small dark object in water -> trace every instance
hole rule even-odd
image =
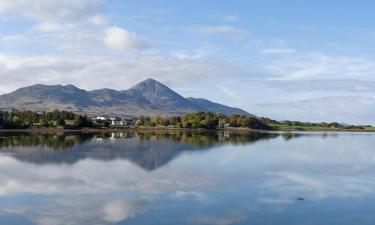
[[[299,201],[303,201],[306,200],[302,197],[297,197],[297,200]]]

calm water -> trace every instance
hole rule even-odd
[[[94,225],[127,224],[180,225],[281,224],[342,225],[375,224],[375,134],[365,133],[296,133],[292,134],[266,133],[236,133],[148,132],[140,133],[41,135],[0,133],[0,225]],[[297,197],[303,197],[305,201],[296,201]]]

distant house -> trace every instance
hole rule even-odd
[[[0,111],[3,112],[13,112],[13,109],[5,108],[0,108]]]
[[[220,119],[218,124],[218,128],[224,128],[225,126],[225,120],[221,119]]]
[[[114,116],[115,117],[112,117],[109,119],[111,123],[112,126],[124,126],[124,120],[123,122],[122,118]]]
[[[97,122],[104,121],[108,121],[110,126],[119,127],[130,127],[132,125],[133,119],[131,118],[124,118],[126,119],[117,116],[107,117],[102,116],[98,116],[93,118],[92,117],[92,121]]]
[[[108,119],[106,117],[98,116],[97,117],[92,119],[94,121],[105,121]]]

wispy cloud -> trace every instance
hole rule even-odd
[[[345,122],[355,124],[375,124],[375,121],[373,116],[375,112],[375,99],[371,97],[351,96],[340,96],[338,97],[327,97],[294,101],[290,101],[274,103],[266,103],[258,104],[258,106],[268,110],[268,112],[272,117],[282,119],[287,119],[322,122],[323,121],[330,121]]]
[[[0,77],[3,81],[0,85],[0,90],[2,93],[10,91],[20,87],[37,83],[54,84],[58,83],[63,84],[71,83],[87,89],[93,89],[107,87],[118,89],[124,89],[146,78],[152,77],[173,87],[180,86],[186,87],[187,83],[194,82],[198,79],[202,80],[224,76],[233,70],[227,67],[224,62],[210,61],[203,61],[192,59],[181,59],[175,56],[161,56],[157,54],[140,55],[133,58],[129,57],[120,58],[106,57],[84,56],[65,57],[51,56],[36,56],[30,57],[12,56],[5,54],[0,54]],[[110,74],[111,79],[107,79]]]
[[[215,214],[216,215],[195,215],[190,221],[191,224],[200,225],[229,225],[237,223],[244,221],[249,218],[249,213],[244,211],[234,211],[230,212],[227,212],[223,214],[219,215]]]
[[[2,185],[0,189],[0,195],[4,196],[23,193],[40,195],[42,201],[45,200],[47,204],[36,205],[20,205],[16,203],[1,209],[1,213],[17,213],[40,225],[57,224],[55,225],[76,224],[113,224],[146,212],[149,206],[149,201],[158,196],[179,192],[191,192],[199,187],[206,188],[213,184],[215,179],[213,175],[201,172],[198,177],[195,170],[183,169],[157,171],[156,173],[148,173],[127,160],[118,160],[102,162],[95,160],[83,160],[73,166],[64,166],[46,165],[33,167],[29,165],[7,157],[0,157],[1,167],[7,167],[1,171],[0,182],[7,185]],[[124,193],[134,193],[133,197],[124,196]],[[28,174],[22,173],[27,166]],[[106,168],[98,171],[92,168]],[[96,180],[102,180],[99,184]]]
[[[235,22],[240,20],[240,17],[236,15],[225,15],[227,16],[223,16],[222,19],[226,22]]]
[[[134,199],[119,199],[105,204],[103,208],[104,219],[109,222],[114,223],[122,221],[130,217],[134,217],[136,215],[134,214],[145,212],[148,206],[148,203],[140,200]]]
[[[239,97],[235,91],[231,90],[231,89],[226,87],[222,85],[220,85],[218,86],[221,91],[226,95],[234,99],[238,100],[239,98]]]
[[[90,49],[97,49],[106,46],[110,48],[122,51],[130,51],[148,48],[150,45],[148,41],[140,35],[121,27],[111,25],[111,20],[103,13],[103,5],[104,1],[90,0],[75,0],[61,1],[53,0],[49,1],[45,0],[39,0],[31,2],[24,0],[18,0],[14,1],[0,1],[0,17],[10,17],[17,16],[25,18],[35,22],[26,35],[30,42],[35,41],[42,42],[47,45],[50,44],[55,50],[67,52],[90,52]]]
[[[34,0],[36,1],[20,0],[10,1],[2,0],[0,3],[0,15],[4,17],[9,16],[17,15],[40,21],[58,21],[75,20],[100,11],[100,1],[92,0],[68,0],[64,1],[54,0]]]
[[[363,80],[341,79],[328,79],[324,80],[321,79],[317,80],[274,80],[266,81],[265,83],[266,87],[278,89],[288,92],[331,92],[329,93],[336,92],[356,92],[354,93],[361,92],[369,92],[367,93],[375,92],[375,81],[369,80]]]
[[[291,54],[296,52],[296,50],[292,48],[271,48],[267,49],[262,49],[261,52],[263,54],[271,55],[273,54],[277,55],[278,54],[286,55],[287,54]]]
[[[283,75],[279,78],[287,80],[308,79],[350,79],[354,77],[357,79],[367,79],[374,75],[375,68],[375,64],[371,59],[363,57],[339,55],[333,55],[320,52],[304,52],[298,51],[288,48],[284,48],[280,49],[264,49],[260,51],[266,56],[264,56],[267,62],[264,68],[271,73]]]
[[[194,26],[188,29],[190,32],[198,34],[207,35],[217,35],[227,37],[233,40],[238,41],[242,41],[246,40],[249,34],[246,30],[241,29],[231,26],[225,25],[221,25],[219,26]]]

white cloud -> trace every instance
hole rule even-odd
[[[99,0],[63,0],[65,1],[57,0],[12,0],[13,1],[5,0],[0,0],[0,15],[5,16],[10,16],[14,15],[21,16],[35,20],[42,21],[60,21],[73,20],[87,15],[95,12],[99,10],[98,7],[101,1]]]
[[[219,26],[195,26],[190,28],[189,30],[193,33],[201,34],[206,35],[222,35],[236,41],[242,41],[246,40],[248,36],[248,32],[244,30],[231,26],[226,25],[223,25]]]
[[[109,222],[114,223],[119,222],[126,219],[130,217],[134,217],[136,213],[138,213],[146,211],[148,204],[139,200],[129,199],[119,199],[121,200],[116,200],[108,203],[103,207],[104,219]]]
[[[226,15],[228,16],[224,16],[223,19],[224,21],[229,22],[235,22],[241,19],[240,18],[240,17],[236,15]]]
[[[145,49],[149,47],[149,46],[148,42],[144,39],[140,37],[138,37],[135,33],[131,32],[128,31],[122,28],[114,26],[114,27],[107,28],[105,31],[105,36],[103,40],[105,44],[109,47],[113,49],[124,51],[129,51],[134,50]]]
[[[51,224],[62,225],[82,224],[99,225],[112,224],[143,213],[148,209],[149,201],[155,197],[180,191],[187,192],[198,188],[202,189],[211,187],[213,183],[217,182],[214,175],[200,172],[197,177],[197,170],[186,168],[177,168],[173,170],[161,170],[150,173],[145,171],[127,160],[102,161],[98,160],[82,160],[73,165],[60,165],[47,164],[35,166],[4,156],[0,158],[2,170],[0,177],[0,195],[7,195],[27,193],[40,195],[42,201],[45,200],[43,204],[36,205],[21,205],[16,203],[2,208],[0,213],[16,213],[24,216],[39,225],[47,225]],[[130,197],[124,196],[125,193],[135,193]],[[24,173],[26,167],[29,173]],[[99,172],[96,168],[103,168]]]
[[[232,211],[230,212],[226,212],[222,214],[210,215],[195,215],[190,221],[191,224],[200,225],[227,225],[236,224],[244,221],[248,219],[249,217],[249,213],[245,211]]]
[[[238,100],[239,98],[239,97],[236,92],[227,87],[223,86],[224,85],[219,85],[218,88],[226,95],[233,99],[234,99]]]
[[[72,29],[76,27],[76,24],[71,23],[67,23],[49,22],[39,22],[34,28],[33,26],[33,30],[43,33],[48,33],[63,32],[67,32]]]
[[[352,56],[338,55],[333,55],[320,52],[303,52],[290,48],[283,48],[269,49],[267,48],[260,51],[263,56],[265,70],[272,74],[280,74],[280,79],[291,80],[314,79],[364,79],[373,77],[375,74],[375,63],[370,58]]]
[[[7,35],[3,36],[0,36],[0,44],[3,43],[20,43],[25,42],[27,38],[23,35]]]
[[[316,80],[272,80],[264,82],[267,87],[272,88],[279,89],[288,92],[331,92],[329,93],[336,92],[352,92],[356,93],[363,92],[375,92],[375,81],[371,80],[365,80],[343,79],[320,79]]]
[[[288,54],[295,53],[296,51],[295,49],[289,48],[268,48],[270,49],[265,49],[261,50],[261,53],[264,54]]]
[[[374,116],[375,112],[375,101],[372,97],[352,96],[347,97],[327,97],[315,99],[310,99],[298,101],[274,103],[260,104],[257,105],[268,111],[269,115],[274,118],[281,119],[312,121],[320,122],[324,121],[329,122],[342,122],[354,124],[375,124]]]
[[[266,197],[259,198],[259,201],[268,204],[291,204],[295,202],[296,196],[308,196],[308,201],[317,201],[329,198],[351,198],[367,196],[372,194],[372,190],[371,188],[374,184],[373,180],[362,180],[355,176],[337,176],[333,179],[323,173],[319,173],[319,177],[315,174],[311,174],[281,171],[282,172],[274,172],[268,173],[269,177],[262,187],[265,190],[269,189],[269,193],[273,193],[273,197]]]
[[[101,26],[106,25],[108,24],[109,20],[108,18],[100,14],[98,14],[96,15],[90,16],[88,19],[89,22],[95,25]]]
[[[223,21],[229,23],[231,23],[236,22],[240,20],[240,17],[239,16],[234,14],[232,15],[215,14],[211,14],[209,17],[212,19],[219,21]]]
[[[100,43],[102,41],[103,29],[109,26],[110,22],[108,18],[104,15],[102,4],[105,0],[68,0],[64,1],[56,0],[37,0],[33,1],[23,0],[13,0],[15,1],[0,0],[0,18],[13,19],[21,17],[32,22],[25,32],[16,35],[23,36],[25,46],[37,46],[41,49],[45,48],[61,52],[80,53],[91,54],[93,49],[97,49],[102,46]],[[12,40],[7,43],[13,44],[17,48],[18,40]]]
[[[184,59],[190,60],[201,59],[205,57],[209,54],[210,50],[209,48],[200,48],[194,51],[176,51],[175,55],[176,55],[177,58],[181,60],[186,60]]]
[[[0,54],[0,78],[2,81],[0,84],[0,93],[5,93],[16,89],[23,86],[33,85],[37,83],[50,84],[66,84],[71,83],[80,87],[88,89],[107,88],[124,89],[144,79],[152,77],[173,87],[180,86],[186,87],[186,83],[194,82],[198,79],[202,80],[216,77],[223,77],[234,72],[232,68],[226,66],[225,62],[211,61],[207,60],[205,61],[190,59],[180,59],[177,57],[154,55],[140,55],[133,58],[124,58],[85,56],[73,56],[69,57],[59,56],[35,56],[31,57],[11,56],[4,54]]]

